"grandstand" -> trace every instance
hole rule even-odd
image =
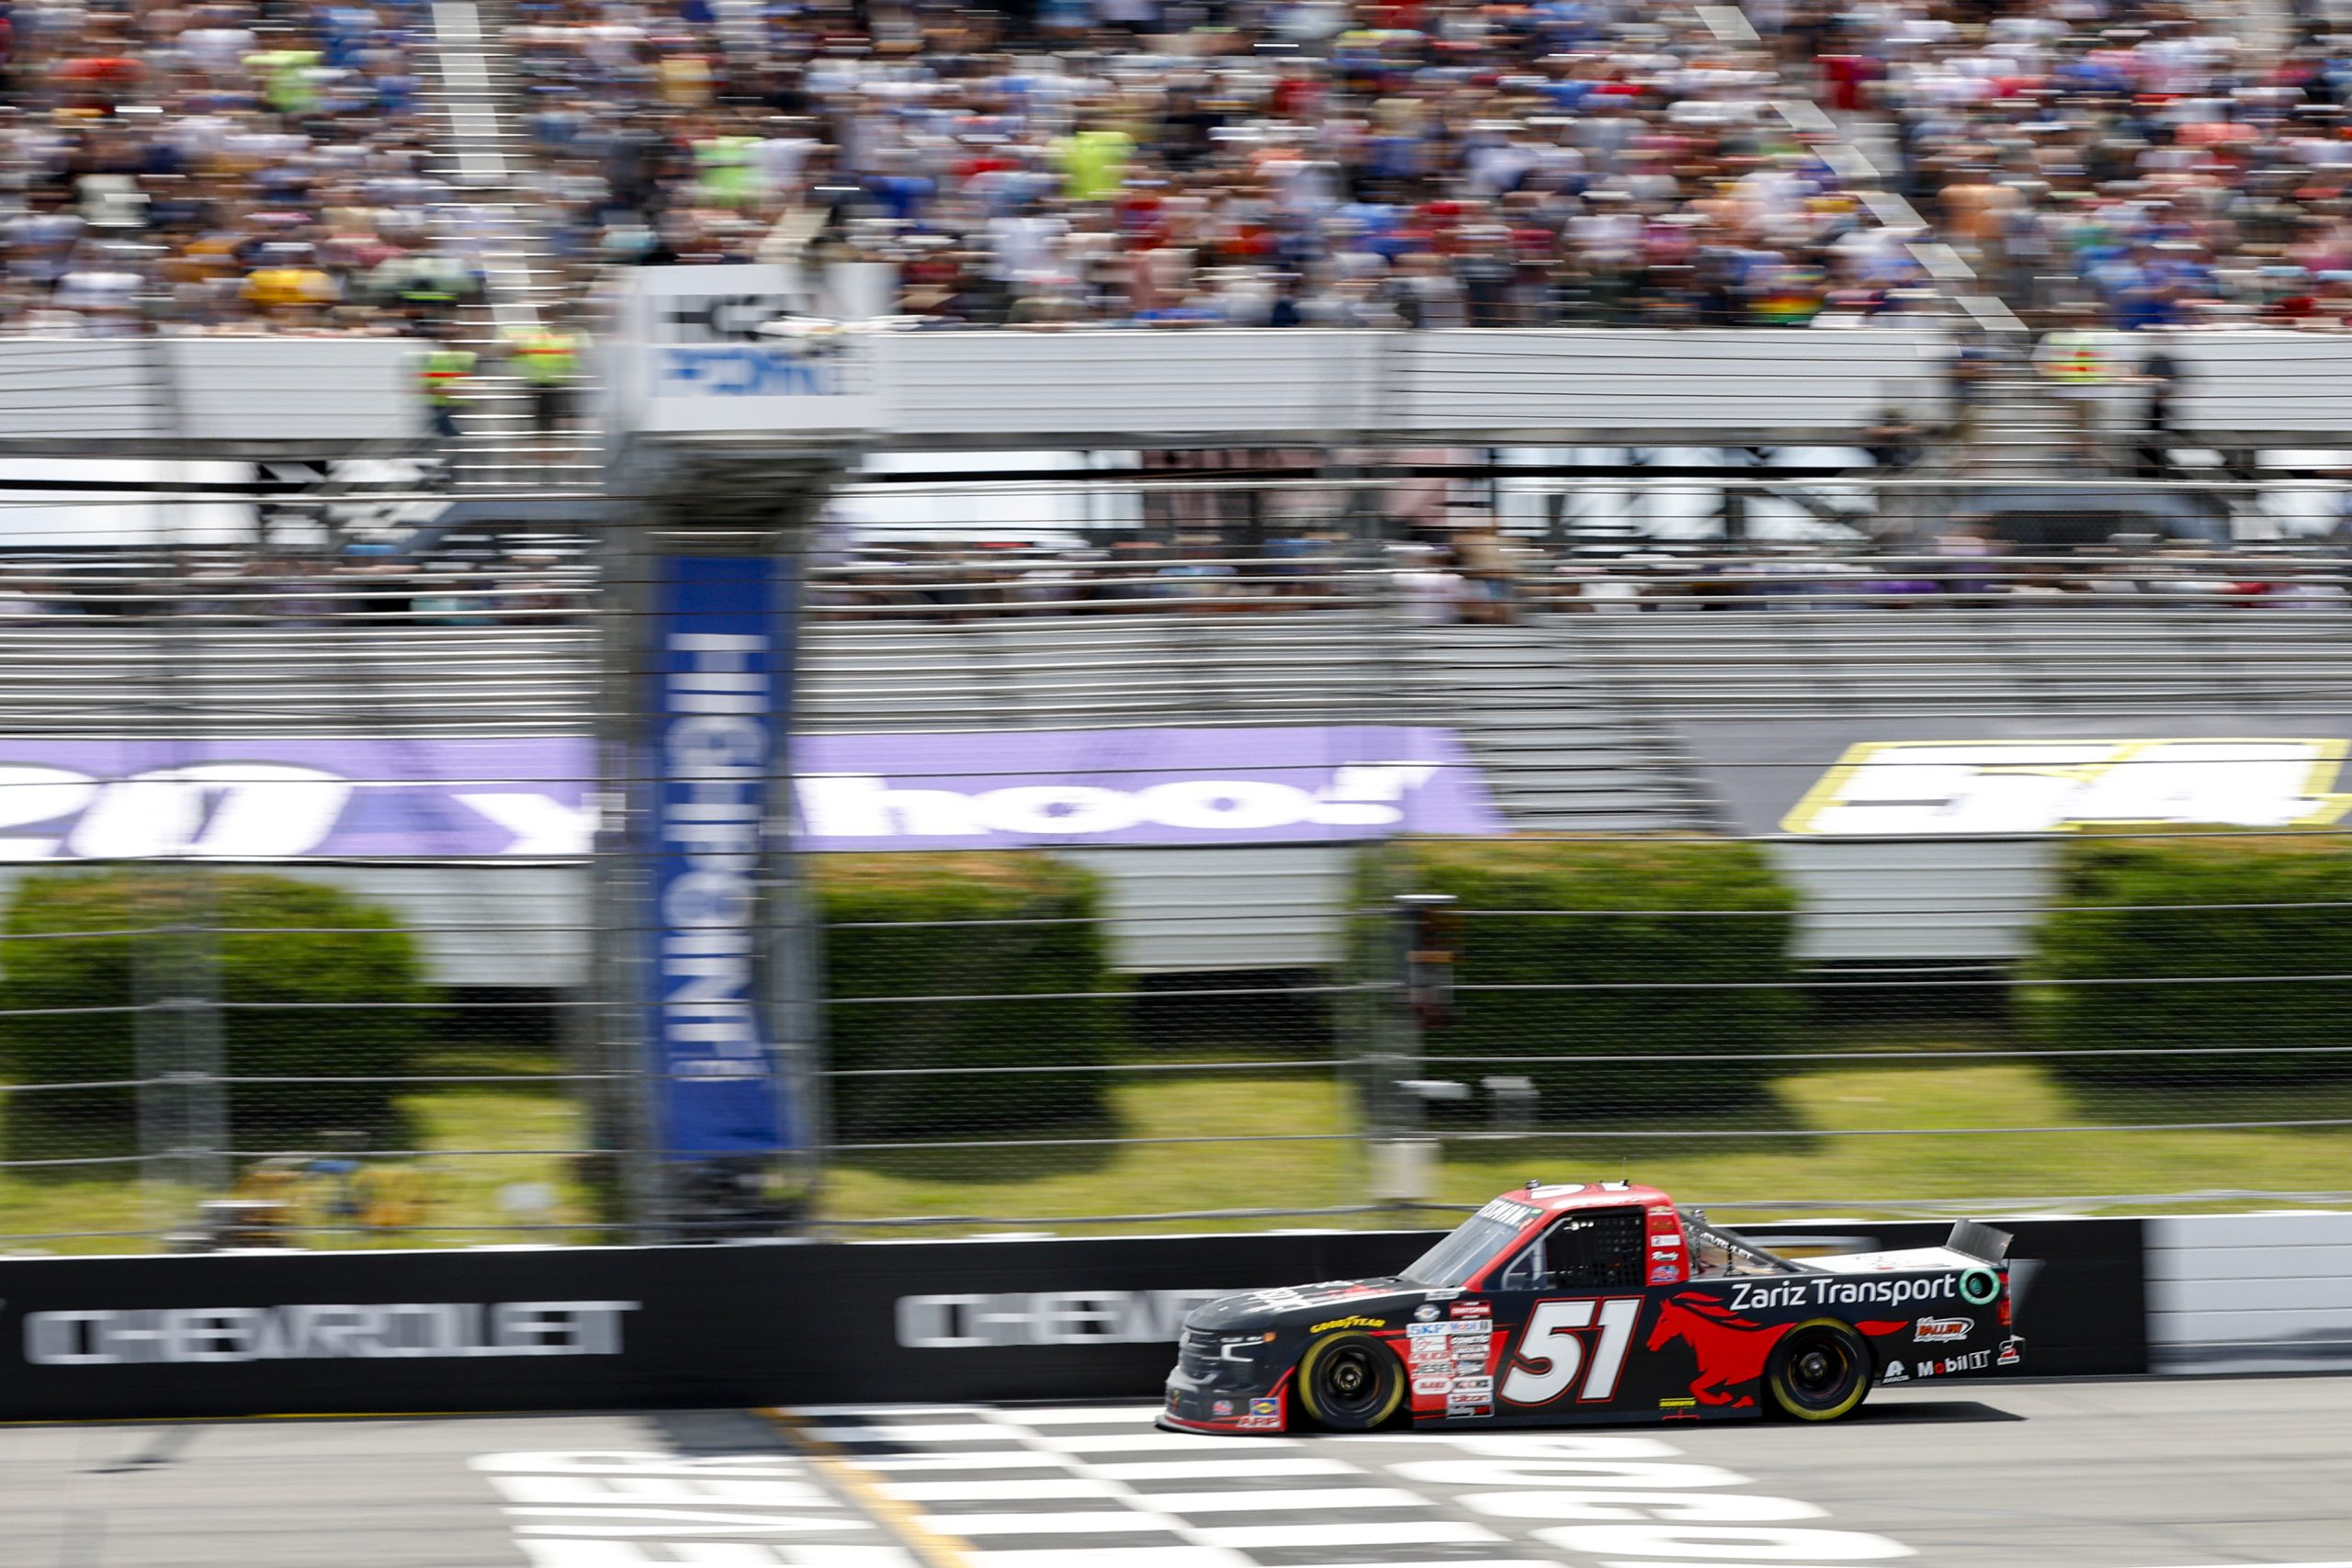
[[[1200,8],[735,7],[448,0],[374,9],[220,5],[71,37],[28,13],[0,151],[23,175],[0,317],[0,453],[141,468],[11,472],[27,503],[0,562],[0,766],[49,804],[126,781],[40,747],[134,739],[211,761],[279,743],[368,741],[355,799],[396,799],[463,743],[517,742],[480,786],[549,784],[508,852],[391,832],[281,859],[394,909],[449,995],[549,1016],[583,1076],[640,1074],[645,739],[663,571],[700,554],[791,563],[791,727],[812,754],[861,739],[951,753],[1044,799],[1128,801],[1116,770],[1020,773],[1019,746],[1072,731],[1111,748],[1192,733],[1246,738],[1176,782],[1215,787],[1290,732],[1419,731],[1479,807],[1453,829],[1633,846],[1749,840],[1799,904],[1789,972],[1827,988],[1911,972],[2006,987],[2052,892],[2042,826],[1970,840],[1792,829],[1792,804],[1854,744],[2253,735],[2312,748],[2315,797],[2345,714],[2346,291],[2340,169],[2317,138],[2345,77],[2325,38],[2147,6],[1956,22],[1905,7],[1829,20],[1617,1],[1495,13],[1342,6],[1214,19]],[[1294,1007],[1301,1038],[1369,1056],[1396,1044],[1365,1021],[1398,983],[1350,943],[1387,807],[1290,761],[1240,783],[1329,809],[1252,840],[1032,834],[1099,876],[1105,995],[1220,1050]],[[827,1008],[885,1007],[763,949],[758,963],[806,1043]],[[774,842],[759,882],[779,948],[805,939],[794,845]],[[130,762],[194,825],[220,807],[175,752]],[[15,881],[82,853],[38,821]],[[548,330],[597,340],[556,383],[539,372]],[[426,405],[417,373],[472,355],[447,408]]]
[[[1761,615],[1595,617],[1584,623],[1583,652],[1647,714],[1685,719],[1768,719],[1837,713],[1881,717],[2081,717],[2173,714],[2267,716],[2352,711],[2351,628],[2335,571],[2324,568],[2311,579],[2285,577],[2290,591],[2308,581],[2320,596],[2270,611],[2227,602],[2227,583],[2198,596],[2209,603],[2154,604],[2135,595],[2073,594],[2058,604],[2003,599],[1986,606],[1881,613],[1839,606]]]

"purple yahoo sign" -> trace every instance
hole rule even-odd
[[[1342,841],[1402,832],[1487,835],[1506,829],[1454,733],[1427,727],[1343,727],[806,736],[793,742],[802,847],[816,851]],[[0,739],[0,862],[190,855],[245,861],[360,857],[561,859],[587,854],[594,838],[594,750],[584,739],[83,740]]]

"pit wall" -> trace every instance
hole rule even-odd
[[[1434,1232],[1399,1231],[1026,1241],[954,1241],[0,1259],[0,1420],[700,1406],[897,1401],[1143,1398],[1157,1396],[1182,1316],[1198,1301],[1236,1290],[1394,1272],[1431,1242]],[[2352,1213],[2013,1221],[2012,1277],[2030,1375],[2050,1376],[2352,1371]],[[1815,1221],[1746,1229],[1791,1256],[1933,1245],[1946,1224]]]
[[[23,1420],[700,1406],[882,1401],[1154,1398],[1160,1390],[1182,1316],[1197,1301],[1236,1290],[1394,1272],[1434,1239],[1419,1231],[1055,1240],[781,1244],[665,1247],[259,1254],[0,1260],[0,1419]],[[2135,1219],[2017,1222],[2018,1320],[2037,1374],[2085,1375],[2144,1371],[2150,1365],[2143,1282],[2148,1224]],[[1940,1241],[1946,1224],[1821,1222],[1751,1229],[1758,1238],[1797,1253],[1908,1247]]]

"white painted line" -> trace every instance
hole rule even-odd
[[[768,1550],[780,1554],[781,1561],[790,1568],[920,1568],[916,1559],[903,1549],[896,1546],[825,1544],[820,1545],[772,1545]]]
[[[888,1478],[882,1483],[892,1495],[910,1502],[1018,1501],[1057,1498],[1116,1498],[1122,1490],[1104,1481],[1065,1476],[1035,1479],[926,1481],[904,1482]]]
[[[902,1457],[869,1457],[861,1453],[854,1461],[861,1470],[895,1473],[987,1470],[1057,1470],[1062,1467],[1053,1454],[1023,1449]]]
[[[805,1428],[805,1435],[813,1440],[835,1444],[888,1441],[916,1443],[963,1442],[1010,1442],[1013,1435],[993,1425],[978,1421],[970,1423],[842,1426]]]
[[[1959,297],[1957,302],[1973,317],[1985,326],[2005,331],[2025,331],[2025,323],[2002,301],[1990,296],[1968,295]],[[2290,1568],[2307,1568],[2307,1565],[2290,1565]]]
[[[1773,100],[1770,106],[1797,131],[1812,134],[1836,134],[1837,126],[1819,107],[1809,99],[1798,100]]]
[[[1174,1546],[1123,1547],[1116,1549],[1115,1568],[1260,1568],[1254,1561],[1232,1551],[1192,1545]],[[965,1554],[973,1568],[1103,1568],[1103,1552],[1098,1548],[992,1551],[979,1550]],[[1414,1568],[1401,1563],[1395,1568]]]
[[[1902,197],[1890,192],[1866,191],[1859,194],[1865,208],[1885,226],[1925,229],[1926,223],[1916,209]]]
[[[1760,43],[1759,37],[1738,6],[1698,6],[1693,8],[1702,20],[1719,40],[1736,43]]]
[[[1135,1421],[1148,1426],[1160,1414],[1161,1406],[1154,1404],[1000,1411],[992,1414],[1002,1424],[1041,1427],[1103,1422]]]
[[[1228,1512],[1333,1509],[1365,1507],[1433,1506],[1431,1500],[1419,1494],[1400,1489],[1377,1487],[1328,1487],[1289,1490],[1241,1490],[1169,1494],[1141,1494],[1144,1502],[1162,1512],[1190,1515]]]
[[[1939,242],[1918,242],[1906,246],[1909,253],[1930,276],[1940,280],[1973,279],[1976,276],[1972,267],[1949,245]]]
[[[967,1416],[977,1419],[982,1415],[981,1407],[968,1404],[858,1404],[807,1405],[790,1407],[788,1414],[798,1417],[829,1418],[846,1416],[869,1417],[878,1416]]]
[[[1819,149],[1820,155],[1842,179],[1856,183],[1873,181],[1881,177],[1881,171],[1859,150],[1842,142]]]
[[[1305,1547],[1442,1544],[1496,1541],[1503,1538],[1476,1524],[1454,1521],[1403,1521],[1383,1520],[1356,1523],[1326,1522],[1317,1524],[1205,1528],[1193,1532],[1209,1543],[1244,1551]]]
[[[1198,1453],[1215,1451],[1268,1451],[1295,1446],[1294,1439],[1254,1437],[1213,1437],[1174,1433],[1153,1432],[1114,1436],[1093,1436],[1050,1439],[1055,1451],[1075,1455],[1128,1452]],[[989,1435],[1002,1436],[1001,1429]]]
[[[933,1533],[958,1538],[990,1535],[1109,1534],[1145,1532],[1174,1534],[1181,1529],[1176,1519],[1124,1508],[1118,1511],[1054,1512],[1043,1513],[925,1515],[922,1523]]]
[[[469,0],[437,0],[433,8],[436,41],[446,47],[455,45],[478,46],[482,42],[477,8]]]
[[[1364,1473],[1357,1467],[1340,1461],[1311,1457],[1270,1456],[1263,1459],[1209,1460],[1193,1461],[1166,1461],[1098,1463],[1088,1466],[1091,1473],[1117,1481],[1247,1479],[1256,1477],[1326,1476]]]
[[[681,1527],[676,1509],[616,1507],[602,1504],[562,1506],[506,1506],[503,1512],[516,1521],[508,1527],[517,1535],[601,1539],[622,1535],[675,1535]],[[723,1516],[729,1534],[759,1535],[824,1530],[867,1530],[877,1527],[863,1519],[801,1516],[797,1513],[758,1513],[735,1508]],[[548,1522],[521,1522],[531,1516],[554,1517]],[[711,1521],[706,1514],[696,1520],[706,1529]],[[812,1506],[796,1503],[795,1509]]]

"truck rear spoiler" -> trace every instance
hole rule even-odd
[[[2013,1239],[2010,1234],[1974,1221],[1962,1220],[1956,1222],[1945,1245],[1946,1249],[1987,1264],[1999,1264],[2005,1260]]]

